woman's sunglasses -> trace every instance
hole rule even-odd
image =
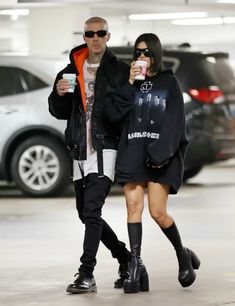
[[[96,33],[98,37],[105,37],[107,35],[107,31],[105,30],[97,30],[99,31],[94,32],[96,31],[85,31],[85,37],[89,38],[93,38]]]
[[[152,55],[148,48],[144,48],[144,49],[137,48],[135,52],[135,57],[137,58],[141,56],[142,53],[145,57],[151,57]]]

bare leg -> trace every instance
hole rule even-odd
[[[173,245],[175,249],[179,265],[179,270],[178,279],[183,287],[187,287],[191,285],[195,281],[196,275],[193,269],[198,269],[200,265],[200,261],[194,252],[182,246],[181,238],[176,225],[172,217],[168,214],[167,209],[167,202],[169,191],[169,186],[151,182],[148,182],[148,192],[149,210],[152,217],[158,225],[159,225],[163,232]]]
[[[144,206],[144,192],[145,184],[141,183],[133,184],[135,183],[130,183],[125,185],[124,190],[126,198],[128,221],[127,225],[131,251],[131,261],[129,265],[129,276],[124,282],[124,293],[136,293],[140,291],[149,291],[149,286],[148,275],[145,267],[140,257],[141,250],[142,230],[142,214]]]

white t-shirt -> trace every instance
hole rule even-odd
[[[86,103],[86,118],[87,140],[87,159],[81,161],[73,160],[73,181],[77,180],[82,178],[82,174],[80,168],[80,166],[83,171],[85,177],[90,173],[98,173],[97,155],[97,151],[92,148],[91,127],[91,118],[92,108],[94,100],[94,92],[96,72],[100,64],[89,64],[86,59],[83,67],[84,81],[85,85]],[[104,175],[108,176],[113,182],[114,178],[115,164],[117,154],[117,150],[107,149],[103,149],[103,161]]]

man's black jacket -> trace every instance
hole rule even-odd
[[[86,110],[85,93],[83,77],[83,65],[85,60],[88,56],[88,49],[86,43],[73,49],[70,54],[70,63],[61,71],[57,75],[52,92],[49,97],[49,110],[52,115],[58,119],[62,119],[67,120],[67,126],[65,132],[65,140],[67,148],[70,152],[73,159],[80,160],[86,160]],[[106,49],[97,72],[95,84],[95,96],[92,111],[91,123],[92,143],[94,149],[97,149],[97,137],[104,137],[103,142],[103,149],[117,149],[118,139],[119,138],[118,127],[111,123],[102,119],[103,108],[105,104],[105,95],[113,89],[123,85],[128,80],[129,74],[129,68],[127,64],[118,60],[114,54],[107,48]],[[62,97],[57,94],[56,84],[62,77],[63,73],[75,73],[77,76],[77,84],[74,93],[67,93]]]

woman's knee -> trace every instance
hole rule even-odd
[[[161,209],[157,210],[150,210],[150,214],[153,219],[157,224],[161,226],[162,225],[164,225],[166,220],[167,220],[168,216],[166,211]]]
[[[141,214],[143,209],[143,205],[134,200],[128,200],[127,203],[127,209],[128,215],[130,215]]]

